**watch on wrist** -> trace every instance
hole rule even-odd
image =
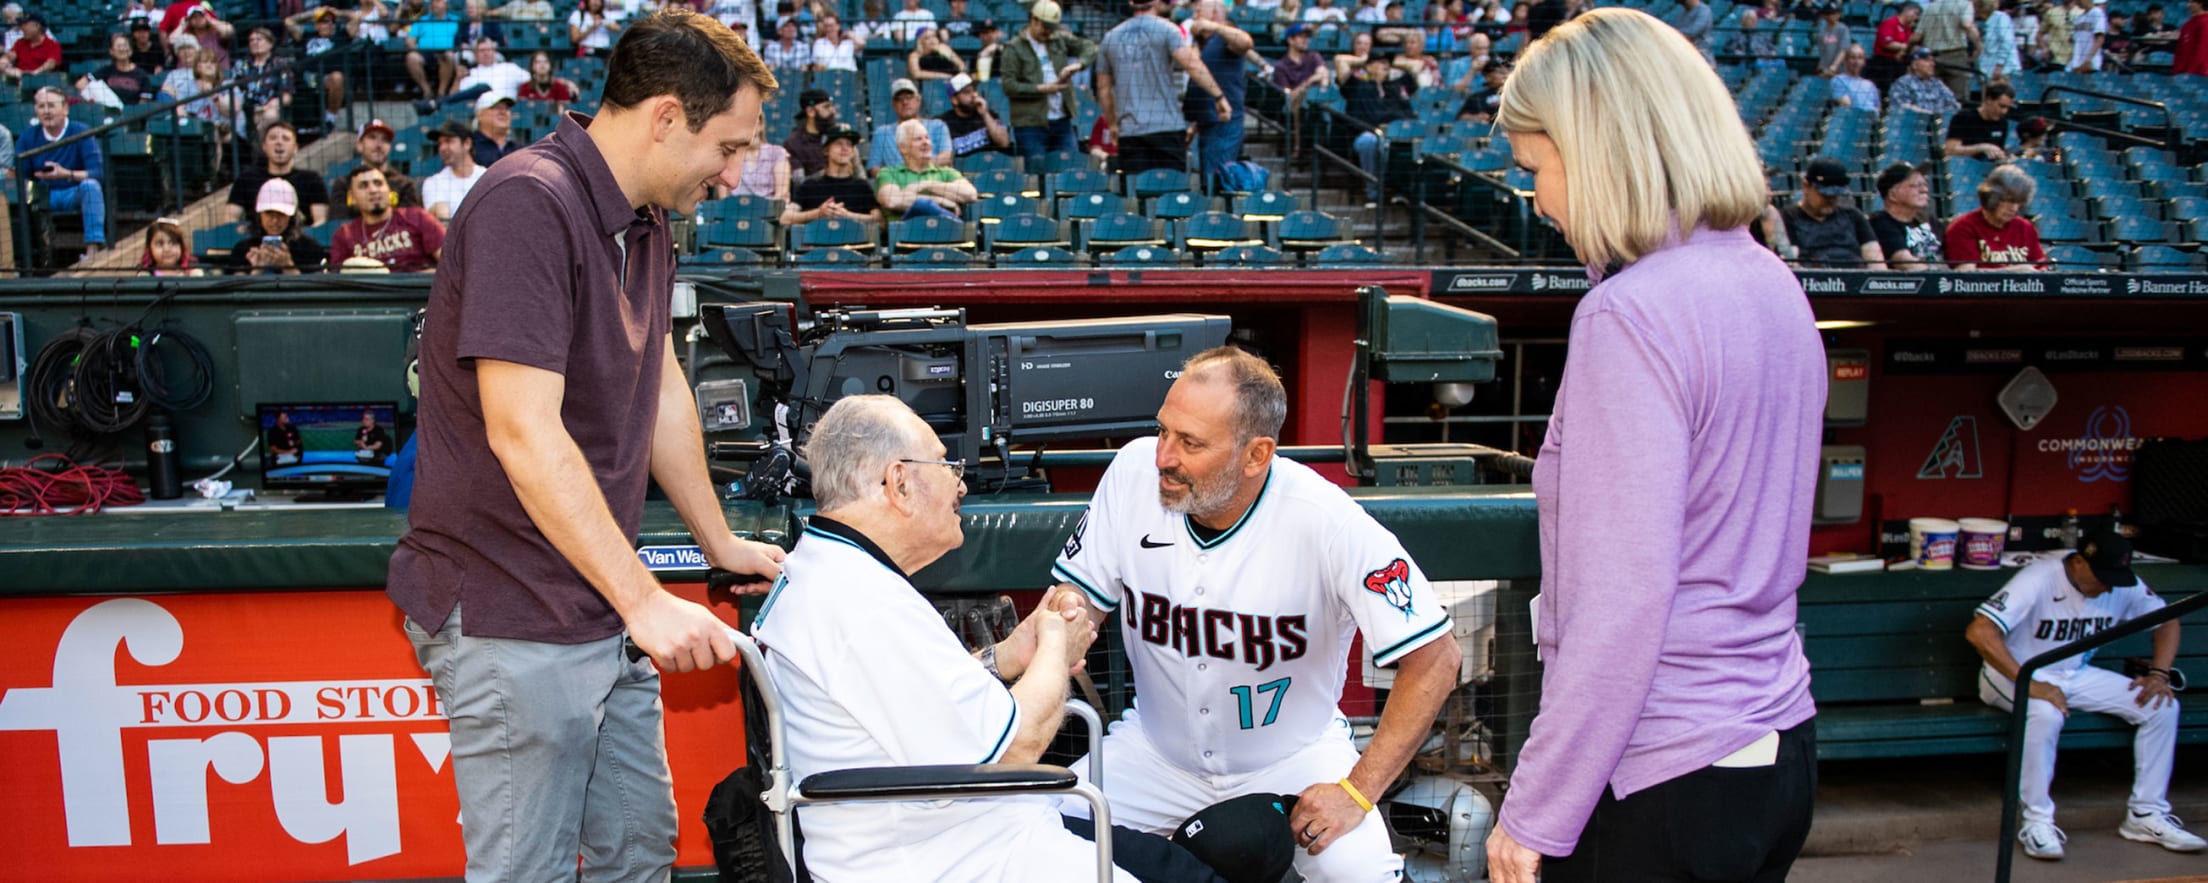
[[[1006,680],[1000,670],[996,655],[996,644],[991,644],[980,651],[979,659],[986,671],[992,676],[1001,681]]]

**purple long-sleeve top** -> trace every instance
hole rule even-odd
[[[1515,840],[1548,856],[1569,856],[1606,786],[1621,798],[1700,768],[1813,716],[1808,666],[1795,631],[1796,591],[1803,580],[1826,387],[1823,350],[1806,297],[1792,272],[1744,231],[1699,230],[1599,281],[1574,311],[1563,381],[1534,474],[1544,575],[1535,635],[1545,663],[1541,706],[1514,773],[1500,823]]]

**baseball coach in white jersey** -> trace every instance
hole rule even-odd
[[[2027,856],[2044,860],[2063,859],[2066,836],[2055,824],[2050,788],[2062,726],[2072,709],[2110,714],[2137,727],[2134,742],[2135,782],[2119,832],[2126,839],[2155,843],[2173,851],[2192,852],[2208,847],[2208,843],[2185,829],[2166,800],[2180,715],[2169,672],[2179,650],[2180,622],[2173,618],[2152,630],[2152,667],[2136,679],[2087,664],[2090,653],[2064,659],[2038,670],[2031,684],[2021,773],[2022,825],[2017,836]],[[2014,680],[2022,661],[2167,606],[2131,569],[2132,545],[2117,532],[2102,530],[2087,538],[2076,553],[2027,565],[1977,609],[1965,635],[1985,661],[1980,680],[1981,699],[2004,712],[2013,710]]]
[[[1190,358],[1159,411],[1160,434],[1125,445],[1105,474],[1085,515],[1055,562],[1053,576],[1078,589],[1096,617],[1119,615],[1136,687],[1136,706],[1111,728],[1103,750],[1113,772],[1103,784],[1116,824],[1162,832],[1206,806],[1246,792],[1298,794],[1291,821],[1300,846],[1294,868],[1314,883],[1397,880],[1402,865],[1372,804],[1412,757],[1456,680],[1461,657],[1446,612],[1400,542],[1343,491],[1304,465],[1274,456],[1287,400],[1278,376],[1263,360],[1235,348],[1217,348]],[[1361,756],[1338,709],[1351,641],[1360,632],[1378,664],[1399,670],[1376,733]]]

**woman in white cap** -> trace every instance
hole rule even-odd
[[[173,39],[170,47],[175,59],[174,65],[165,73],[159,88],[160,95],[171,101],[180,101],[199,92],[194,83],[193,69],[199,54],[198,39],[189,35],[182,35]],[[179,108],[179,116],[187,115],[186,109]]]
[[[261,237],[257,240],[242,240],[232,248],[228,263],[234,272],[295,275],[303,272],[320,272],[327,259],[327,252],[320,243],[300,230],[298,197],[295,188],[283,178],[272,178],[260,188],[255,205]]]

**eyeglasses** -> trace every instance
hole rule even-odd
[[[948,467],[952,472],[955,480],[962,480],[967,467],[964,460],[946,460],[901,458],[898,462],[903,463],[937,465]]]

